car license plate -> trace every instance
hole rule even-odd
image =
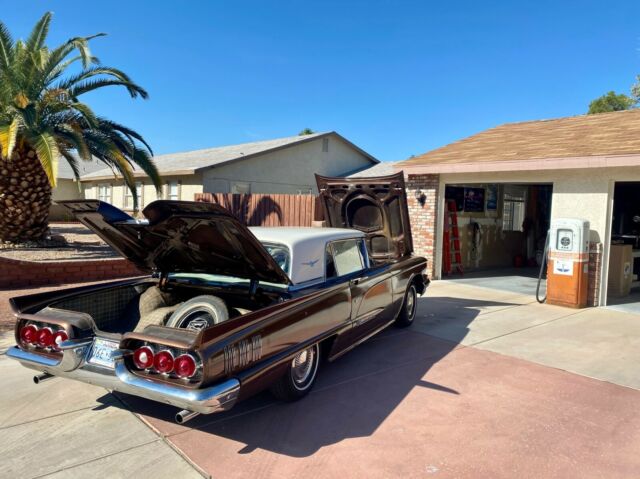
[[[93,344],[90,357],[88,361],[90,363],[99,365],[113,369],[114,367],[114,361],[112,357],[113,352],[119,349],[119,342],[96,338],[95,337]]]

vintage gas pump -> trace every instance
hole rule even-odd
[[[571,218],[559,218],[552,221],[550,230],[548,258],[547,289],[547,303],[552,304],[577,308],[585,307],[587,303],[588,283],[589,239],[590,224],[587,220]]]

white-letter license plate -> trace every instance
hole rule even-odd
[[[95,338],[93,344],[90,356],[88,362],[94,364],[96,364],[113,369],[114,367],[114,361],[111,354],[119,348],[119,342],[107,340],[99,338]]]

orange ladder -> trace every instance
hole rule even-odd
[[[462,275],[463,271],[460,248],[460,240],[458,223],[457,218],[457,206],[455,200],[447,200],[447,209],[446,213],[447,219],[443,234],[443,274],[448,275],[452,273],[454,269]]]

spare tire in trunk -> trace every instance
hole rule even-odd
[[[182,304],[168,319],[166,325],[168,327],[181,328],[195,330],[202,330],[229,319],[229,313],[225,303],[221,298],[211,295],[201,295],[190,299]]]

